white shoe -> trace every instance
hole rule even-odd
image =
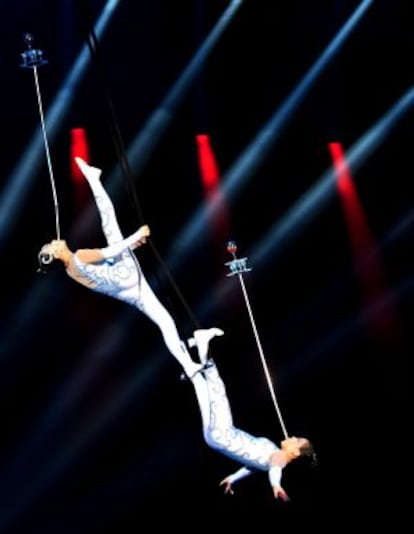
[[[81,158],[80,157],[76,157],[74,158],[77,164],[81,171],[88,180],[99,180],[102,173],[102,170],[96,167],[91,166]]]
[[[208,351],[209,343],[212,338],[216,336],[220,336],[224,335],[224,331],[218,328],[213,327],[209,329],[199,329],[194,331],[192,338],[188,339],[188,343],[189,347],[197,346],[200,360],[203,365],[207,362],[208,358]]]

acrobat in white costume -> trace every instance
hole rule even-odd
[[[136,256],[129,248],[139,235],[139,231],[124,239],[118,224],[113,204],[102,184],[100,179],[101,169],[88,165],[82,158],[74,158],[88,182],[94,196],[101,220],[102,229],[109,247],[100,250],[106,259],[98,263],[83,263],[76,254],[72,254],[71,264],[67,270],[68,275],[81,284],[97,292],[102,293],[132,305],[142,312],[158,326],[168,349],[181,365],[189,378],[200,369],[201,365],[194,363],[184,343],[180,338],[175,322],[170,314],[157,297],[147,281]]]
[[[281,475],[281,467],[269,465],[271,454],[280,449],[277,445],[265,437],[256,437],[234,426],[232,414],[225,387],[214,362],[208,358],[208,349],[209,341],[216,336],[225,334],[221,329],[213,328],[204,330],[195,330],[193,338],[188,340],[189,347],[197,346],[200,360],[204,367],[202,371],[196,374],[191,378],[197,398],[201,415],[204,439],[210,447],[240,463],[244,466],[228,478],[231,483],[235,482],[257,471],[268,471],[269,479],[272,487],[280,483]]]

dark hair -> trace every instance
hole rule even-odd
[[[43,252],[45,251],[40,251],[38,255],[38,266],[37,273],[43,274],[47,274],[49,270],[55,259],[53,255],[49,253]]]
[[[307,442],[300,447],[301,456],[306,460],[307,460],[312,467],[314,467],[318,466],[318,460],[313,444],[308,440]]]

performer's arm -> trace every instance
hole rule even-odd
[[[80,249],[76,251],[76,256],[84,263],[98,263],[104,260],[117,256],[129,248],[134,249],[146,243],[147,237],[151,234],[148,225],[143,225],[134,233],[127,238],[119,242],[101,249]]]
[[[232,488],[232,484],[252,474],[254,472],[253,471],[245,467],[243,467],[239,469],[239,470],[223,479],[220,483],[219,485],[224,485],[224,492],[227,494],[233,494],[234,492]]]
[[[289,501],[289,497],[281,485],[282,471],[282,467],[278,465],[272,465],[270,468],[268,473],[270,484],[272,487],[274,496],[276,499],[280,498],[285,502]]]

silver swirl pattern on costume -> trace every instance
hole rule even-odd
[[[116,221],[116,217],[114,207],[107,194],[103,189],[100,193],[95,191],[95,201],[101,217],[101,226],[104,233],[109,244],[112,244],[122,240],[123,238],[122,234]],[[98,186],[100,190],[101,186],[99,181]],[[96,189],[96,184],[94,188]]]
[[[210,422],[209,426],[205,431],[205,438],[208,445],[229,457],[251,468],[261,470],[269,470],[269,459],[271,454],[278,449],[277,445],[267,438],[254,436],[234,426],[231,411],[224,384],[221,379],[215,367],[214,366],[205,372],[206,379],[208,383],[210,399]]]
[[[130,304],[138,309],[142,308],[139,283],[140,285],[141,274],[138,261],[133,258],[131,251],[125,251],[121,255],[102,262],[98,264],[86,264],[82,262],[75,256],[74,261],[76,271],[71,273],[72,277],[81,284],[95,291],[112,297]]]

